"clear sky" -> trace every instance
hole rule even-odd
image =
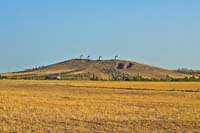
[[[0,0],[0,72],[20,70],[37,66],[45,65],[77,57],[81,54],[90,56],[95,59],[100,55],[105,59],[113,58],[117,53],[120,58],[144,63],[170,69],[180,68],[187,68],[200,69],[200,17],[200,0]]]

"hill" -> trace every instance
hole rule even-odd
[[[154,79],[165,79],[170,77],[173,78],[183,78],[187,76],[191,76],[189,74],[185,74],[174,71],[161,68],[143,64],[131,61],[121,60],[98,60],[78,59],[74,59],[66,61],[65,61],[50,65],[26,70],[17,72],[7,73],[2,74],[2,76],[5,76],[9,78],[20,79],[51,79],[55,78],[68,79],[92,79],[97,80],[95,79],[110,80],[119,80],[123,78],[141,77],[145,78]]]
[[[183,73],[183,74],[187,74],[195,76],[200,76],[200,70],[186,69],[182,68],[184,69],[173,70],[176,72]]]

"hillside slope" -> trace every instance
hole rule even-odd
[[[191,75],[185,74],[184,74],[169,70],[143,64],[130,61],[120,60],[100,60],[102,61],[96,60],[77,59],[73,59],[71,60],[70,60],[51,65],[38,68],[18,72],[10,73],[3,74],[3,75],[8,77],[9,78],[17,78],[21,79],[32,78],[38,78],[42,79],[49,76],[60,76],[62,80],[63,79],[90,79],[96,77],[94,78],[103,79],[111,79],[120,75],[137,76],[141,76],[147,78],[160,79],[164,79],[167,77],[179,78],[183,78]]]
[[[195,76],[200,76],[200,70],[184,69],[177,69],[179,70],[174,70],[174,71],[179,73],[192,75]]]

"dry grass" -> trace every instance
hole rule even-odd
[[[157,82],[101,82],[79,81],[22,81],[6,80],[4,81],[0,81],[0,132],[37,132],[60,132],[95,132],[99,133],[106,132],[175,132],[196,132],[200,131],[200,83],[177,83]]]

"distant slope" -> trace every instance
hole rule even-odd
[[[152,66],[134,62],[133,61],[117,60],[100,60],[102,61],[96,60],[77,59],[73,59],[71,60],[70,60],[51,65],[29,70],[17,72],[3,74],[3,75],[8,77],[9,78],[18,78],[20,79],[25,78],[23,79],[30,78],[44,78],[48,76],[58,76],[60,75],[62,79],[90,79],[94,77],[94,76],[100,79],[112,79],[114,75],[125,74],[123,75],[135,76],[139,75],[146,78],[160,79],[164,79],[167,77],[179,78],[183,78],[191,75],[177,72]]]
[[[184,69],[177,69],[179,70],[174,70],[174,71],[179,73],[192,75],[195,76],[200,76],[200,70]]]

